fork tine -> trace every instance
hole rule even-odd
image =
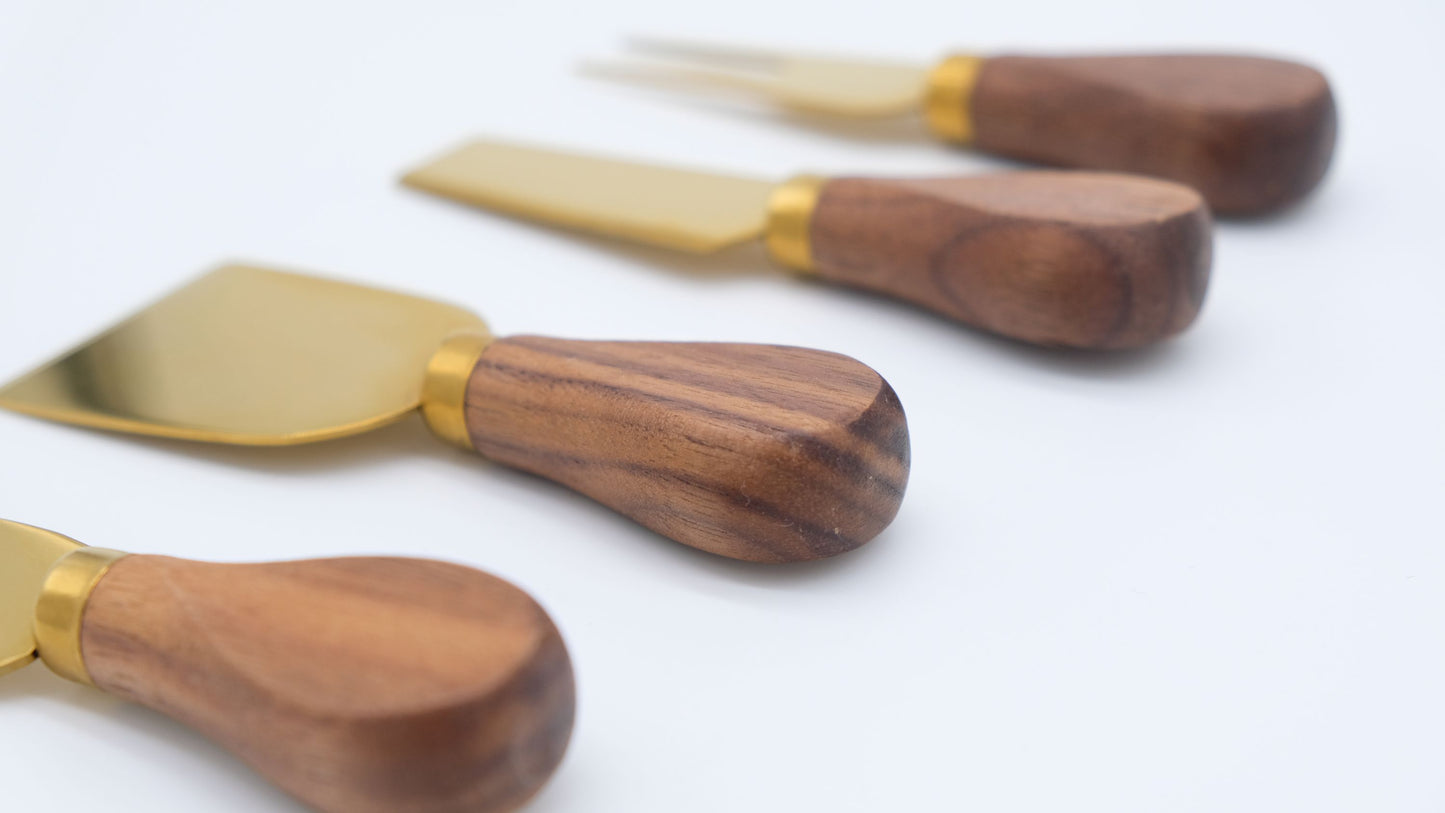
[[[593,77],[630,83],[665,87],[719,91],[735,91],[751,94],[761,94],[772,97],[777,95],[776,83],[769,78],[719,68],[697,67],[625,59],[597,60],[582,61],[579,72]]]
[[[719,67],[729,66],[735,69],[749,69],[761,71],[776,71],[789,56],[785,53],[760,48],[645,37],[627,37],[623,48],[637,53]]]
[[[786,55],[763,50],[646,39],[630,41],[633,49],[653,56],[585,65],[584,73],[635,83],[669,86],[676,90],[742,91],[794,111],[869,118],[888,117],[919,112],[930,69],[914,65],[845,58]]]

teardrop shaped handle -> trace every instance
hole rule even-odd
[[[1135,176],[1077,172],[1021,172],[965,177],[912,180],[849,178],[828,181],[821,188],[809,227],[813,270],[822,278],[899,297],[984,330],[1039,345],[1097,349],[1137,348],[1172,336],[1191,324],[1203,303],[1211,259],[1211,220],[1202,199],[1187,186]]]
[[[576,695],[567,651],[552,621],[525,592],[493,576],[457,565],[417,559],[351,558],[264,564],[211,564],[164,557],[131,555],[115,562],[90,594],[81,629],[81,650],[91,678],[99,688],[170,715],[217,741],[285,790],[319,810],[343,813],[511,811],[540,788],[560,761],[570,736]]]
[[[1004,56],[984,60],[970,99],[974,146],[992,153],[1059,166],[1132,172],[1176,180],[1199,189],[1216,213],[1246,215],[1266,213],[1301,199],[1319,183],[1331,161],[1336,135],[1336,111],[1329,83],[1319,71],[1294,62],[1219,54],[1059,58]]]
[[[474,448],[489,458],[561,483],[676,541],[723,556],[758,562],[784,562],[822,558],[856,548],[876,536],[895,516],[907,481],[909,446],[904,413],[891,387],[874,370],[846,356],[801,348],[737,344],[583,341],[522,336],[495,340],[483,353],[471,376],[465,401],[466,422]]]

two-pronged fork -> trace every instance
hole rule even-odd
[[[1259,214],[1296,202],[1317,185],[1329,164],[1335,140],[1335,108],[1327,79],[1313,68],[1280,60],[1228,55],[1149,55],[1080,57],[950,56],[935,67],[789,54],[767,50],[646,40],[630,43],[645,58],[588,62],[584,69],[593,75],[691,90],[740,91],[804,113],[874,119],[922,113],[930,130],[943,139],[1009,157],[1060,166],[1127,171],[1173,179],[1196,187],[1217,212],[1240,215]]]

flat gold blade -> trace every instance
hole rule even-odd
[[[0,676],[16,670],[35,660],[34,612],[45,578],[54,564],[81,544],[74,540],[42,529],[0,519]]]
[[[245,445],[290,445],[356,434],[399,419],[419,405],[426,364],[449,334],[486,328],[475,314],[451,305],[356,285],[247,266],[230,266],[215,270],[60,358],[0,389],[0,407],[49,419],[105,429],[192,440]]]
[[[766,181],[670,168],[487,141],[474,141],[404,176],[404,184],[456,200],[513,215],[648,244],[704,254],[761,237],[766,226],[769,195],[777,184]]]

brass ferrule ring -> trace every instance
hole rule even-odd
[[[813,213],[817,205],[825,179],[816,176],[802,175],[788,180],[773,191],[769,199],[764,241],[770,256],[782,266],[800,272],[814,272],[810,231]]]
[[[972,111],[972,97],[985,59],[975,56],[952,56],[940,63],[930,74],[927,84],[924,107],[925,117],[929,127],[935,134],[947,141],[966,144],[974,140],[974,121]]]
[[[53,566],[45,579],[34,613],[34,635],[39,656],[51,670],[62,677],[86,685],[94,685],[83,658],[81,634],[85,610],[95,588],[116,561],[128,555],[124,552],[101,548],[81,547],[66,555]]]
[[[428,363],[422,390],[421,408],[425,421],[432,431],[447,442],[468,450],[473,450],[465,418],[465,404],[468,382],[482,355],[494,339],[489,332],[483,329],[454,334],[446,339]]]

